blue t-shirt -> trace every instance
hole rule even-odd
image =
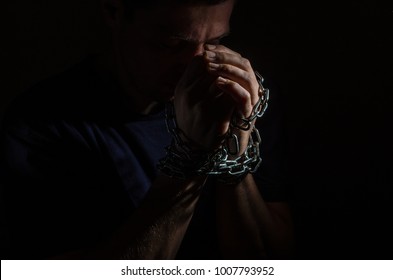
[[[119,89],[113,79],[102,79],[96,72],[91,58],[64,73],[39,84],[15,100],[4,118],[1,140],[1,179],[3,202],[7,228],[4,258],[25,259],[45,258],[76,250],[90,248],[110,237],[142,201],[157,173],[157,163],[165,154],[165,147],[169,145],[171,137],[166,128],[164,110],[151,115],[139,115],[131,113],[124,106]],[[209,259],[220,258],[215,231],[214,189],[207,184],[204,189],[192,220],[178,254],[178,258],[195,259]],[[274,115],[269,116],[269,108],[260,125],[260,130],[263,140],[261,148],[263,161],[258,173],[254,175],[265,201],[283,200],[283,153],[279,126]]]

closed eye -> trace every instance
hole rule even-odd
[[[171,38],[166,38],[161,41],[161,44],[162,46],[170,48],[177,47],[185,42],[185,41],[178,38],[170,37]]]
[[[172,49],[179,49],[185,47],[189,45],[193,45],[199,43],[189,39],[179,36],[167,36],[169,37],[165,37],[158,41],[158,45],[163,48]],[[221,40],[229,35],[229,32],[215,38],[213,38],[205,42],[205,44],[217,45],[220,44]]]

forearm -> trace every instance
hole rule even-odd
[[[201,178],[193,180],[184,180],[174,179],[164,176],[159,176],[147,197],[141,206],[136,211],[114,239],[112,243],[116,248],[115,252],[120,253],[122,258],[141,259],[174,259],[181,243],[190,221],[194,212],[195,206],[198,200],[201,187],[205,181]]]
[[[221,250],[225,258],[246,258],[250,259],[261,258],[286,258],[290,256],[293,249],[293,232],[292,223],[287,205],[283,203],[266,203],[261,196],[251,174],[249,174],[240,184],[227,186],[223,185],[217,185],[217,214],[218,232]]]
[[[201,187],[205,180],[201,178],[184,180],[174,179],[164,176],[159,176],[153,184],[148,194],[140,206],[132,213],[127,221],[107,240],[98,245],[94,248],[61,256],[58,258],[99,259],[175,259],[178,250],[193,214],[195,206],[198,200]]]

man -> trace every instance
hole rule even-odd
[[[290,256],[292,240],[292,230],[288,207],[284,202],[266,202],[261,191],[268,188],[269,176],[261,172],[253,174],[259,163],[259,139],[254,126],[257,115],[261,115],[268,97],[248,60],[218,42],[229,33],[229,22],[235,0],[155,1],[134,2],[123,0],[103,0],[102,5],[105,18],[112,31],[112,48],[107,53],[90,59],[66,73],[38,85],[16,101],[5,118],[3,138],[3,181],[10,240],[9,247],[11,258],[167,259],[180,258],[284,258]],[[165,113],[164,106],[173,103]]]

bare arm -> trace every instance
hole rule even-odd
[[[281,202],[267,203],[263,200],[252,176],[249,174],[242,182],[237,185],[217,185],[217,216],[218,232],[221,250],[225,258],[234,259],[247,259],[270,258],[278,259],[285,258],[289,258],[293,252],[293,227],[288,204]]]
[[[102,229],[103,226],[107,226],[109,217],[103,217],[101,225],[99,220],[104,212],[116,202],[103,199],[97,200],[110,205],[102,205],[102,211],[95,212],[94,222],[86,221],[91,227],[86,226],[82,228],[78,227],[88,216],[100,206],[96,199],[91,205],[83,192],[67,192],[61,200],[52,196],[62,192],[62,188],[73,182],[73,178],[60,182],[55,191],[47,193],[54,184],[55,180],[39,180],[43,174],[47,175],[49,170],[56,172],[47,178],[63,178],[62,168],[58,168],[56,159],[48,161],[54,169],[42,165],[42,170],[37,168],[37,178],[29,175],[27,171],[7,161],[7,166],[6,170],[1,169],[1,184],[7,185],[7,203],[9,219],[14,221],[10,225],[11,233],[16,233],[10,240],[10,249],[16,257],[25,258],[80,259],[174,259],[194,212],[195,206],[199,198],[200,191],[205,181],[204,177],[189,178],[185,180],[176,179],[161,175],[157,176],[139,207],[129,212],[129,217],[113,217],[116,225],[122,220],[122,224],[116,228]],[[41,144],[50,143],[54,148],[48,151],[59,150],[58,141],[53,140],[47,132],[30,130],[35,132],[34,137],[24,137],[24,126],[7,135],[6,147],[10,153],[19,150],[27,153],[28,149],[41,149],[45,151]],[[77,234],[81,232],[81,237],[69,236],[69,232]],[[110,215],[124,214],[115,210]],[[104,197],[91,195],[90,199]],[[96,243],[99,238],[105,234],[105,238]],[[88,212],[78,214],[79,209]],[[90,236],[93,241],[86,240]],[[62,155],[55,154],[59,159]],[[72,244],[66,247],[62,244]],[[74,201],[71,199],[78,194]],[[25,186],[29,187],[27,192]]]
[[[214,46],[215,58],[210,58],[211,52],[206,52],[203,58],[196,58],[190,66],[177,86],[174,101],[178,125],[191,144],[209,151],[218,147],[228,129],[231,116],[236,112],[244,116],[249,116],[254,105],[257,101],[259,86],[249,61],[224,46]],[[193,214],[203,180],[197,181],[190,179],[183,181],[160,176],[153,185],[150,192],[140,207],[132,215],[120,230],[109,240],[90,253],[99,258],[129,258],[133,259],[174,258],[177,252]],[[292,228],[288,208],[284,203],[268,204],[262,198],[251,175],[248,175],[242,182],[235,186],[217,186],[217,218],[221,252],[227,258],[285,258],[291,252],[292,242]],[[251,130],[237,133],[240,140],[240,153],[245,152]],[[212,59],[216,65],[211,64]],[[206,67],[209,75],[206,75]]]
[[[250,62],[239,54],[222,45],[208,46],[203,56],[203,64],[210,76],[216,78],[208,90],[201,90],[197,91],[199,102],[187,102],[187,98],[194,98],[192,90],[187,94],[175,95],[175,106],[180,128],[194,142],[208,150],[217,148],[217,144],[224,138],[229,129],[230,119],[233,114],[247,117],[251,115],[254,107],[259,98],[260,87]],[[260,194],[252,175],[248,174],[238,185],[217,185],[217,215],[218,233],[221,251],[226,258],[285,258],[290,256],[293,249],[293,228],[288,205],[284,203],[266,203]],[[239,149],[234,158],[241,156],[247,149],[252,129],[245,130],[233,129],[239,140]],[[187,112],[194,112],[194,114],[187,114]],[[205,95],[199,93],[205,91]]]
[[[141,259],[174,259],[178,250],[193,214],[196,204],[198,200],[201,188],[206,179],[200,177],[193,179],[183,180],[175,179],[160,175],[153,184],[151,189],[139,208],[135,210],[121,228],[116,231],[108,241],[99,244],[93,249],[74,252],[55,257],[59,259]]]

